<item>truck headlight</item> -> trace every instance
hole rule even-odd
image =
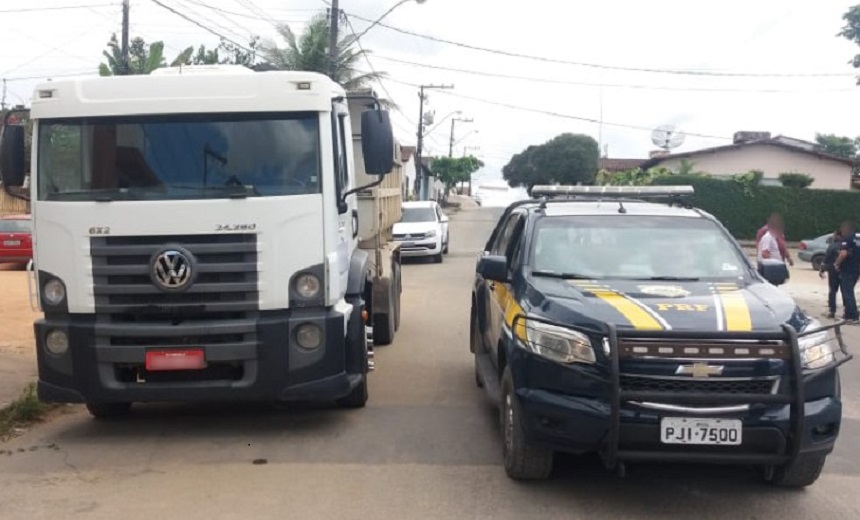
[[[524,323],[526,331],[526,340],[523,345],[532,352],[548,359],[562,363],[579,363],[592,364],[596,362],[595,354],[591,341],[588,336],[579,332],[560,327],[526,319]]]
[[[425,238],[431,238],[437,236],[437,232],[434,230],[433,230],[426,232],[424,235]]]
[[[56,278],[50,278],[45,284],[43,288],[43,296],[46,302],[51,305],[54,306],[61,304],[66,298],[66,290],[62,281]]]
[[[45,340],[45,348],[51,353],[57,355],[61,355],[67,352],[69,347],[69,339],[66,331],[55,329],[47,333]]]
[[[295,290],[302,298],[307,299],[315,298],[319,295],[322,285],[320,279],[314,274],[307,273],[297,276],[295,283]]]
[[[821,331],[801,337],[798,341],[802,364],[804,368],[813,370],[825,367],[834,362],[836,351],[840,349],[834,336],[828,335],[827,331]],[[816,320],[812,320],[804,330],[815,330],[822,325]]]

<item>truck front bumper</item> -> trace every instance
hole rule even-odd
[[[366,352],[356,352],[357,347],[346,340],[346,323],[360,318],[332,308],[294,311],[261,311],[249,322],[243,323],[249,333],[240,342],[194,343],[193,338],[200,325],[189,325],[187,340],[180,334],[172,333],[173,345],[147,345],[146,339],[136,341],[133,332],[115,332],[122,341],[117,344],[106,338],[105,328],[114,326],[102,324],[95,315],[71,315],[49,316],[35,324],[39,376],[38,389],[40,399],[47,402],[113,402],[275,400],[331,400],[346,396],[366,377]],[[150,372],[146,370],[146,353],[153,350],[167,351],[173,349],[203,349],[206,365],[204,369]],[[295,342],[295,328],[306,323],[316,324],[323,331],[323,342],[314,350],[303,349]],[[53,330],[63,330],[68,336],[69,348],[63,355],[52,354],[46,347],[46,335]],[[146,337],[146,325],[130,326]],[[181,331],[183,323],[174,326]]]

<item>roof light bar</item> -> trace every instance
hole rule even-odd
[[[532,188],[531,193],[533,197],[538,198],[544,197],[548,198],[557,197],[582,197],[607,199],[612,198],[648,198],[684,196],[694,194],[694,188],[690,186],[563,186],[538,185]]]

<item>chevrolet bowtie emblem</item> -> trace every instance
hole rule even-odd
[[[722,374],[724,366],[720,365],[710,365],[706,363],[695,363],[691,365],[679,365],[676,371],[676,375],[686,375],[691,376],[694,378],[707,378],[711,376],[717,376]]]

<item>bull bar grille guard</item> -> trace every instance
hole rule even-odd
[[[607,375],[601,375],[574,363],[565,366],[586,377],[609,385],[610,417],[608,431],[601,456],[607,468],[614,469],[626,461],[644,461],[693,462],[722,464],[745,463],[772,465],[779,464],[793,464],[798,457],[805,430],[805,384],[839,367],[853,359],[845,344],[841,329],[844,322],[838,322],[799,333],[790,325],[783,325],[781,331],[742,332],[686,331],[662,331],[620,330],[612,324],[605,324],[603,330],[561,323],[537,317],[518,314],[512,321],[511,332],[528,326],[522,322],[533,321],[578,332],[591,338],[593,349],[595,339],[608,345],[608,367],[603,367]],[[781,445],[779,454],[735,454],[708,452],[701,453],[660,451],[625,451],[620,449],[621,405],[627,401],[665,400],[666,393],[641,391],[622,391],[619,348],[620,338],[635,340],[682,340],[693,345],[698,341],[754,342],[761,341],[779,341],[790,347],[790,359],[785,360],[789,365],[791,394],[720,394],[686,391],[672,392],[673,403],[738,405],[767,404],[790,404],[791,435],[788,439],[788,454]],[[818,369],[803,369],[799,342],[800,338],[832,330],[839,348],[833,355],[833,362]],[[521,341],[513,333],[514,342]]]

